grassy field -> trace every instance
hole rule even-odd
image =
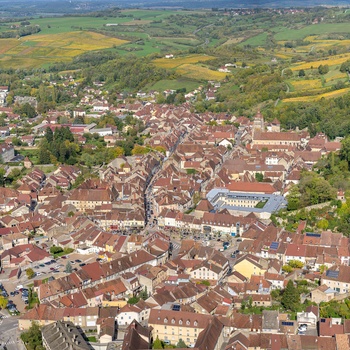
[[[238,46],[243,46],[247,45],[254,46],[262,46],[266,43],[267,35],[268,37],[267,33],[260,33],[260,34],[253,36],[246,40],[240,43]]]
[[[88,51],[105,49],[118,46],[126,43],[126,41],[120,39],[108,37],[97,33],[84,31],[76,31],[57,34],[39,34],[23,37],[19,40],[15,39],[0,39],[0,67],[6,67],[10,65],[15,68],[26,67],[26,68],[39,67],[46,63],[61,61],[69,61],[71,58]]]
[[[280,28],[279,32],[274,35],[275,40],[281,41],[282,40],[295,40],[302,39],[311,35],[322,35],[330,33],[350,33],[350,21],[345,23],[323,23],[311,25],[306,26],[300,29]]]
[[[191,80],[184,79],[178,78],[180,79],[172,80],[162,80],[147,88],[145,88],[149,91],[150,90],[163,91],[169,89],[175,90],[179,89],[186,88],[186,91],[191,91],[195,89],[199,86],[198,82]]]

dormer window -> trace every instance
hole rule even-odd
[[[173,318],[171,321],[172,325],[173,324],[175,323],[175,319]]]
[[[181,326],[183,322],[180,318],[179,323]]]
[[[166,317],[164,320],[164,323],[167,323],[168,321],[168,319]]]
[[[190,325],[190,320],[187,320],[186,323],[186,325]]]
[[[198,324],[198,322],[196,321],[194,321],[194,326],[197,326]]]

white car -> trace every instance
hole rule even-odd
[[[301,325],[298,327],[298,331],[301,332],[305,332],[307,330],[307,326],[303,325]]]

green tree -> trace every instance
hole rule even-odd
[[[135,296],[134,296],[130,298],[129,298],[127,302],[127,303],[132,305],[137,303],[138,301],[139,303],[140,298]]]
[[[187,346],[183,340],[181,339],[183,338],[180,338],[176,346],[176,348],[187,348]]]
[[[56,246],[52,246],[50,249],[50,253],[54,255],[59,253],[62,252],[63,252],[63,248]]]
[[[350,136],[348,136],[344,138],[341,143],[340,157],[348,162],[349,165],[350,163]]]
[[[140,299],[141,297],[144,301],[145,300],[149,297],[148,296],[147,286],[145,286],[145,288],[140,294]]]
[[[287,197],[288,204],[287,207],[288,210],[295,210],[299,209],[300,205],[300,199],[301,195],[299,189],[297,185],[293,185],[295,186],[292,186]]]
[[[262,182],[264,179],[264,177],[262,173],[255,173],[255,178],[258,182]]]
[[[69,260],[66,264],[65,268],[65,272],[67,273],[71,273],[72,271],[72,266]]]
[[[301,268],[305,265],[300,261],[296,260],[290,260],[288,263],[289,266],[293,268]]]
[[[319,74],[323,75],[328,73],[329,71],[329,67],[326,63],[326,65],[320,65],[318,68],[318,70]]]
[[[0,186],[4,186],[5,180],[5,174],[6,172],[4,168],[0,168]]]
[[[322,274],[327,270],[327,266],[323,264],[323,266],[322,264],[319,268],[320,273]]]
[[[292,280],[289,280],[286,287],[283,292],[282,298],[281,299],[281,303],[284,307],[286,310],[290,310],[293,312],[297,311],[300,303],[300,297],[299,293]]]
[[[28,331],[22,333],[20,337],[25,344],[27,349],[30,350],[43,350],[44,348],[42,342],[42,334],[39,326],[37,322],[33,321],[32,320],[32,324]]]
[[[345,61],[347,62],[342,63],[342,65],[340,67],[340,71],[344,73],[347,72],[349,72],[350,70],[350,60]]]
[[[282,267],[282,271],[288,273],[290,273],[294,270],[293,269],[291,266],[287,265],[283,265]]]
[[[303,69],[299,70],[299,74],[298,72],[299,77],[305,77],[305,75],[306,75],[304,70]]]
[[[35,275],[35,273],[33,269],[32,268],[28,268],[27,270],[26,268],[26,275],[28,279],[32,279]]]
[[[3,296],[0,296],[0,309],[5,309],[8,303],[8,299]]]
[[[160,341],[160,338],[159,340],[158,335],[156,339],[153,343],[153,344],[152,348],[155,349],[164,349],[164,347],[162,341]]]
[[[318,228],[323,230],[327,230],[329,226],[329,221],[326,219],[324,218],[322,219],[317,222],[317,226]]]
[[[46,130],[45,137],[48,142],[49,143],[53,142],[53,132],[51,128],[49,127],[47,127]]]

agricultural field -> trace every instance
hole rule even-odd
[[[204,66],[199,64],[199,62],[203,62],[214,59],[216,57],[205,55],[191,55],[187,56],[178,57],[171,59],[166,58],[156,59],[152,62],[158,67],[169,69],[174,69],[176,73],[188,79],[200,80],[221,80],[226,77],[226,73],[224,73],[212,70]]]
[[[188,55],[190,56],[181,57],[169,58],[171,59],[166,58],[162,58],[154,60],[153,63],[157,66],[163,68],[169,69],[176,68],[182,65],[187,64],[194,64],[200,62],[202,62],[214,59],[216,57],[204,55]]]
[[[327,92],[317,95],[307,96],[303,96],[287,98],[282,100],[283,103],[298,102],[311,102],[319,100],[322,98],[328,99],[331,98],[335,98],[343,95],[350,92],[350,88],[343,88],[345,89],[334,90],[336,91]]]
[[[57,34],[45,35],[39,34],[23,37],[19,39],[0,39],[0,67],[6,67],[10,65],[15,68],[24,67],[29,68],[42,66],[44,64],[60,61],[69,61],[71,58],[88,51],[105,49],[118,46],[127,42],[120,39],[108,37],[98,33],[81,31],[71,32]]]
[[[292,85],[294,91],[303,91],[307,90],[308,91],[316,89],[322,88],[322,81],[319,79],[312,79],[308,80],[293,80],[288,83]]]
[[[299,63],[290,67],[293,71],[298,71],[302,69],[306,70],[309,69],[314,69],[321,65],[335,66],[340,65],[346,61],[350,59],[350,54],[342,54],[340,55],[330,56],[329,58],[315,61],[305,62]]]
[[[201,80],[205,81],[206,80],[223,80],[227,75],[227,73],[211,70],[209,68],[192,64],[184,64],[182,65],[176,69],[176,72],[182,76],[200,81]]]

